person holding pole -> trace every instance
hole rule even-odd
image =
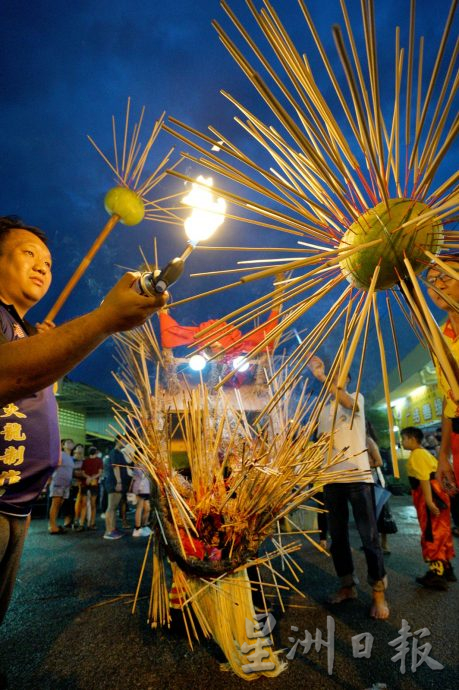
[[[26,224],[16,216],[2,216],[0,220],[0,624],[5,616],[12,593],[30,517],[31,507],[58,464],[60,448],[56,401],[53,392],[53,385],[113,333],[139,326],[167,302],[168,295],[143,296],[131,288],[138,274],[126,272],[96,309],[56,328],[49,322],[34,328],[25,320],[26,313],[45,296],[51,284],[52,259],[45,235],[40,229]]]

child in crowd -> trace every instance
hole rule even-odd
[[[151,530],[149,526],[150,508],[150,482],[147,476],[139,466],[133,469],[133,478],[131,490],[135,494],[137,499],[135,517],[135,527],[132,533],[134,537],[147,536],[151,535]]]
[[[132,537],[139,537],[148,536],[152,533],[149,526],[150,510],[150,498],[151,490],[150,481],[147,475],[141,467],[137,466],[133,466],[128,471],[132,479],[130,487],[130,492],[136,495],[135,526],[132,533]],[[135,448],[128,443],[121,451],[126,458],[128,463],[133,463],[135,458]]]
[[[49,533],[53,535],[65,533],[64,527],[57,525],[57,520],[60,509],[63,504],[69,497],[74,466],[74,462],[71,454],[74,444],[71,439],[67,439],[62,443],[61,460],[59,464],[52,475],[49,491],[51,501],[49,513]]]
[[[103,467],[102,460],[96,447],[89,447],[89,456],[83,460],[81,471],[83,500],[82,500],[78,531],[84,530],[85,521],[89,516],[88,525],[88,529],[92,530],[96,530],[96,507],[99,488],[99,481],[102,474]],[[87,508],[87,496],[90,500],[90,514],[88,517]]]
[[[435,478],[435,473],[438,465],[436,458],[422,447],[423,432],[415,427],[407,427],[401,430],[402,446],[411,452],[407,465],[407,471],[412,491],[413,502],[416,509],[421,532],[421,545],[423,558],[429,565],[429,569],[424,576],[416,578],[417,582],[425,587],[441,590],[446,590],[449,582],[453,582],[457,580],[450,562],[454,555],[450,518],[450,499],[440,484]]]

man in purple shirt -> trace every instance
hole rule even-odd
[[[53,383],[67,373],[110,335],[141,325],[167,301],[168,296],[146,297],[137,293],[132,287],[137,275],[129,272],[117,283],[97,309],[56,328],[51,323],[39,324],[36,329],[24,320],[26,314],[47,292],[51,283],[51,256],[44,233],[37,228],[25,224],[15,216],[0,217],[0,624],[4,617],[11,597],[30,516],[31,506],[58,464],[60,449],[56,402],[52,390]]]

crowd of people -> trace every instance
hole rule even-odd
[[[126,515],[130,509],[134,514],[134,522],[131,535],[136,538],[149,536],[151,532],[149,524],[151,487],[149,478],[142,469],[134,464],[134,448],[119,434],[112,449],[105,455],[94,446],[90,446],[85,454],[83,445],[74,443],[72,439],[62,441],[61,456],[62,460],[51,476],[47,489],[49,498],[49,535],[62,535],[71,530],[76,532],[95,531],[97,512],[105,522],[103,538],[112,541],[122,538],[131,527]],[[122,529],[117,529],[118,518]],[[58,524],[59,517],[63,524]]]

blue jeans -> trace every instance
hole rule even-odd
[[[383,554],[380,544],[375,513],[374,491],[373,484],[362,482],[328,484],[324,488],[325,505],[328,511],[329,529],[331,540],[331,546],[330,550],[337,575],[340,577],[342,586],[350,586],[355,584],[353,559],[349,539],[349,502],[351,506],[356,526],[360,535],[367,564],[368,583],[376,590],[382,590],[386,587],[383,581],[385,573]]]

